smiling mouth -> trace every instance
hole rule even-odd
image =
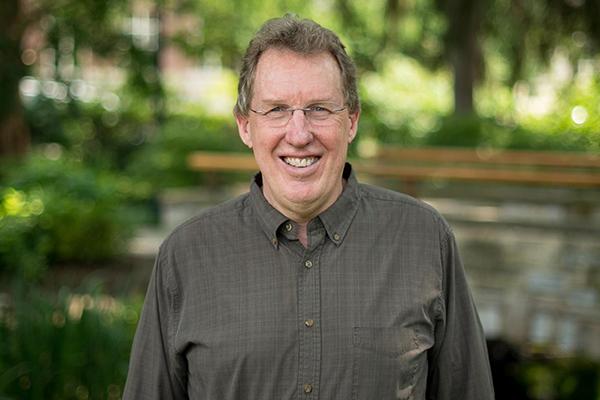
[[[318,157],[302,157],[304,158],[296,157],[282,157],[282,160],[287,164],[294,167],[299,168],[305,168],[310,166],[317,162],[320,158]]]

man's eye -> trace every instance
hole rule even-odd
[[[270,109],[267,113],[271,113],[276,114],[281,113],[286,111],[286,109],[284,107],[278,106]]]
[[[330,113],[331,111],[327,108],[322,106],[316,105],[317,106],[312,106],[309,108],[312,112],[321,113]]]

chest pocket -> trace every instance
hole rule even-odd
[[[353,400],[360,400],[412,400],[417,370],[422,362],[425,362],[425,354],[421,351],[416,333],[412,329],[401,327],[387,328],[355,327],[353,334]]]

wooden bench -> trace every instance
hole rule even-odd
[[[354,159],[350,160],[358,173],[394,179],[404,182],[409,186],[425,181],[463,181],[579,188],[600,188],[600,155],[583,153],[524,151],[508,151],[488,149],[436,148],[411,148],[387,147],[379,150],[375,157],[367,159]],[[193,152],[188,159],[188,165],[192,170],[219,172],[232,171],[254,172],[259,170],[251,153],[242,153]]]

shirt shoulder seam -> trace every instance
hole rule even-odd
[[[221,217],[233,213],[238,213],[242,210],[249,209],[248,204],[249,193],[247,193],[220,204],[201,211],[198,215],[194,216],[180,224],[171,231],[162,243],[161,247],[167,244],[171,239],[175,235],[182,230],[191,225],[193,225],[208,219]]]
[[[369,190],[369,186],[361,184],[359,187],[362,195],[367,198],[371,198],[375,200],[394,203],[400,203],[407,206],[414,207],[427,212],[438,222],[441,224],[447,234],[449,227],[447,223],[437,210],[435,210],[432,206],[428,205],[422,201],[402,193],[390,191],[390,194],[386,196],[378,194],[373,191]]]

